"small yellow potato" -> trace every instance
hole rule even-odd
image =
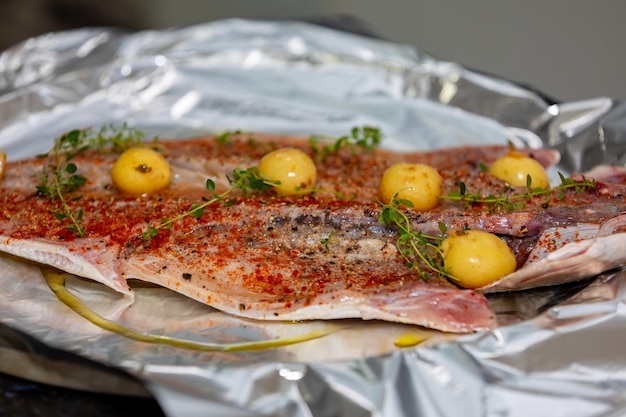
[[[535,159],[516,151],[510,151],[506,155],[499,158],[490,166],[489,173],[507,182],[512,186],[527,186],[527,176],[530,175],[532,188],[546,188],[550,186],[548,176],[544,168]]]
[[[311,192],[317,180],[317,169],[315,163],[307,154],[300,150],[293,148],[281,148],[267,154],[261,159],[258,169],[261,176],[270,180],[279,182],[281,183],[272,188],[281,195],[288,195],[305,194]]]
[[[431,166],[423,164],[397,163],[387,169],[384,173],[379,185],[379,196],[382,202],[386,204],[397,194],[397,199],[403,199],[412,202],[414,210],[428,210],[434,208],[439,202],[439,198],[442,192],[442,178],[436,169]]]
[[[457,284],[463,287],[473,289],[486,285],[516,270],[517,262],[514,254],[507,244],[495,235],[484,231],[469,230],[471,231],[454,232],[442,242],[440,248],[442,252],[447,270],[451,275],[458,279]]]
[[[156,151],[146,148],[130,148],[121,154],[112,167],[111,174],[113,185],[122,193],[136,196],[153,194],[167,187],[171,181],[172,175],[170,166],[164,157]]]

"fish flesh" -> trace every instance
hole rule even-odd
[[[269,151],[285,146],[297,147],[315,157],[311,140],[281,136],[240,134],[230,136],[225,142],[214,137],[161,141],[158,145],[172,167],[173,179],[169,187],[155,195],[136,197],[121,195],[112,185],[110,169],[118,154],[86,150],[72,159],[87,182],[66,198],[69,208],[82,211],[81,221],[86,233],[79,237],[57,215],[61,203],[40,194],[36,189],[46,157],[8,163],[0,187],[0,250],[99,282],[131,298],[131,278],[154,283],[231,314],[261,320],[293,320],[359,318],[409,323],[450,332],[475,332],[493,328],[498,324],[484,294],[461,288],[434,273],[426,277],[407,267],[396,246],[397,230],[378,221],[382,206],[376,201],[379,179],[387,166],[399,161],[427,163],[437,168],[444,179],[444,195],[464,184],[473,189],[494,194],[515,190],[481,171],[481,166],[508,152],[505,146],[475,146],[426,152],[399,153],[381,149],[366,151],[346,146],[318,161],[318,192],[307,196],[279,197],[270,190],[244,195],[237,189],[230,204],[217,203],[207,206],[201,216],[184,216],[149,240],[142,236],[149,226],[185,213],[193,205],[212,198],[205,181],[211,178],[218,193],[227,189],[233,169],[253,167]],[[481,204],[464,204],[444,199],[436,209],[428,212],[407,212],[413,227],[425,233],[440,233],[439,224],[444,223],[449,230],[472,228],[499,233],[515,250],[521,267],[527,261],[542,233],[549,228],[587,224],[602,224],[620,215],[624,200],[623,187],[600,184],[591,192],[577,193],[567,189],[560,198],[530,198],[523,209],[511,213],[494,210]],[[559,157],[555,150],[524,150],[546,166],[555,164]],[[584,203],[588,212],[583,216],[580,209],[571,208]]]

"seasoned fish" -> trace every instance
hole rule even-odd
[[[352,318],[375,319],[415,324],[451,332],[471,332],[493,328],[497,323],[484,295],[459,288],[436,274],[426,277],[407,267],[396,247],[397,231],[377,220],[382,207],[376,200],[379,179],[387,167],[397,161],[423,162],[437,167],[444,179],[444,194],[457,189],[461,182],[474,189],[495,194],[512,191],[507,185],[481,172],[480,167],[507,152],[507,147],[471,147],[410,154],[377,150],[366,152],[345,147],[318,162],[318,193],[297,197],[278,197],[271,191],[232,195],[232,204],[215,203],[205,208],[202,216],[184,216],[148,240],[142,236],[148,228],[165,218],[170,220],[212,197],[205,185],[207,177],[215,182],[217,193],[229,187],[228,176],[237,168],[255,167],[266,152],[284,146],[295,146],[313,155],[312,143],[307,140],[272,136],[230,136],[227,141],[210,138],[158,142],[173,169],[172,185],[155,195],[136,198],[122,195],[111,185],[110,169],[118,154],[86,150],[72,160],[87,182],[65,198],[67,206],[80,214],[85,233],[79,237],[58,214],[62,203],[41,195],[36,190],[46,158],[7,163],[5,177],[0,184],[0,203],[4,214],[0,222],[0,247],[3,251],[98,281],[130,297],[133,293],[126,281],[132,278],[155,283],[228,313],[263,320],[295,320]],[[523,266],[542,232],[551,227],[582,222],[600,224],[617,216],[624,197],[614,190],[607,194],[601,184],[591,192],[579,193],[567,190],[562,198],[531,198],[524,209],[509,213],[447,200],[432,212],[408,212],[414,228],[429,233],[440,233],[438,226],[442,222],[450,229],[477,228],[501,234],[517,252],[519,264]],[[557,152],[546,150],[532,150],[533,156],[547,166],[559,161]],[[593,215],[581,219],[580,210],[571,210],[572,204],[593,207]]]
[[[611,269],[626,265],[626,207],[623,200],[626,190],[626,168],[620,167],[599,166],[585,174],[585,178],[596,180],[598,185],[595,194],[604,196],[595,200],[578,195],[578,205],[557,207],[546,211],[541,219],[545,227],[525,260],[524,265],[513,273],[478,289],[481,293],[490,293],[524,289],[552,285],[556,285],[594,276]]]

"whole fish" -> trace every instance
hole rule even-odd
[[[112,185],[110,170],[119,153],[85,150],[71,159],[86,181],[80,188],[65,196],[65,205],[79,215],[84,234],[79,235],[68,226],[60,199],[53,200],[37,191],[43,167],[52,156],[8,163],[0,187],[0,250],[100,282],[128,296],[133,296],[127,280],[136,279],[155,283],[228,313],[260,320],[295,320],[351,318],[374,319],[414,324],[450,332],[473,332],[496,327],[496,319],[484,295],[461,288],[434,273],[427,277],[408,267],[396,248],[397,230],[380,222],[381,205],[377,200],[378,181],[385,169],[395,162],[424,162],[437,168],[444,180],[444,195],[459,188],[461,181],[470,189],[495,194],[516,191],[481,171],[481,167],[507,152],[507,146],[470,147],[423,152],[400,153],[377,149],[368,151],[345,146],[320,158],[319,149],[310,139],[246,134],[159,142],[158,146],[174,170],[170,187],[152,196],[131,197],[120,194]],[[598,184],[593,190],[581,193],[566,189],[563,196],[529,198],[522,210],[503,212],[479,203],[466,204],[445,199],[434,211],[407,212],[415,229],[440,234],[439,224],[445,224],[448,230],[470,228],[487,230],[501,235],[515,250],[522,268],[545,230],[565,225],[602,224],[618,216],[623,203],[623,188]],[[185,215],[147,240],[144,235],[150,226],[188,212],[189,208],[212,198],[205,181],[211,178],[218,194],[230,186],[229,177],[235,169],[255,166],[268,151],[287,146],[299,148],[313,156],[318,167],[318,192],[305,196],[279,197],[270,190],[246,194],[234,190],[228,201],[211,204],[198,216]],[[547,167],[558,161],[558,153],[550,150],[526,150]],[[582,204],[592,209],[592,215],[584,215],[572,207]]]

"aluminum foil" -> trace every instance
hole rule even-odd
[[[626,354],[625,271],[618,271],[566,286],[489,297],[501,325],[493,331],[465,336],[452,336],[411,326],[353,320],[289,324],[256,322],[229,316],[161,288],[136,287],[137,299],[131,304],[103,286],[68,276],[67,287],[101,315],[141,331],[194,340],[224,343],[303,335],[316,329],[330,332],[327,337],[279,348],[235,353],[194,351],[133,341],[90,324],[58,301],[47,286],[38,267],[6,257],[0,257],[0,348],[25,366],[2,366],[3,371],[46,381],[88,390],[144,395],[144,387],[156,398],[168,416],[526,416],[605,416],[626,413]],[[356,125],[375,125],[385,133],[384,146],[394,149],[433,149],[444,146],[513,142],[520,146],[551,146],[563,151],[561,171],[582,172],[600,163],[626,164],[626,106],[604,96],[567,103],[553,103],[535,92],[493,76],[479,74],[454,63],[437,60],[414,47],[387,42],[306,23],[229,20],[170,30],[127,33],[105,28],[54,33],[28,40],[0,54],[0,147],[14,160],[47,151],[57,135],[75,128],[126,123],[152,136],[179,138],[229,130],[302,134],[343,135]],[[407,334],[426,340],[416,347],[398,349],[393,341]],[[125,372],[109,376],[109,369]]]

